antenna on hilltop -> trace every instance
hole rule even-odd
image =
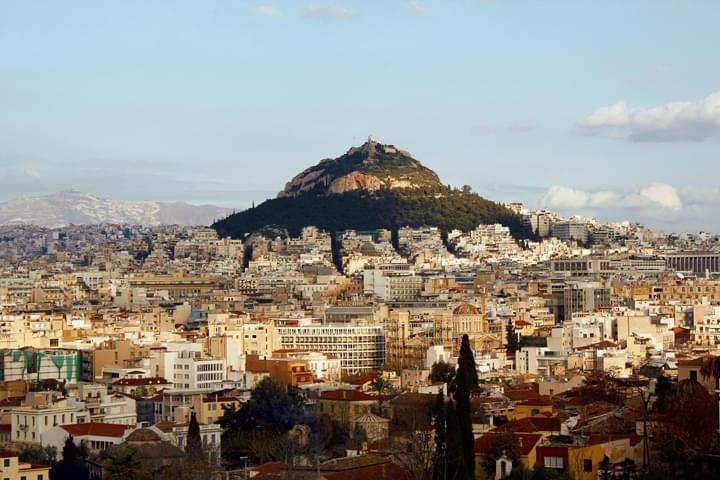
[[[379,143],[377,137],[373,136],[374,135],[369,135],[368,138],[368,143]]]

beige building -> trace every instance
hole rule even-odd
[[[5,451],[0,451],[0,477],[4,480],[49,480],[49,466],[35,465],[20,462],[16,453]]]

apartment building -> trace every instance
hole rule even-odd
[[[325,324],[307,319],[297,320],[296,325],[285,325],[277,327],[281,348],[318,352],[332,355],[339,360],[342,370],[349,373],[360,373],[379,369],[385,360],[385,335],[383,327],[379,325]]]
[[[226,378],[226,360],[207,357],[198,352],[186,351],[180,351],[174,361],[172,379],[176,388],[193,389],[207,389],[218,388]]]

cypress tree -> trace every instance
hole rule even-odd
[[[189,459],[195,461],[201,461],[203,458],[202,442],[200,432],[199,424],[196,417],[196,413],[192,411],[188,429],[186,449],[186,453]]]
[[[446,469],[447,475],[441,478],[448,480],[469,480],[473,478],[468,471],[464,451],[458,413],[455,406],[455,402],[451,400],[447,404],[445,418],[446,416],[446,446],[445,450],[446,460]]]
[[[515,333],[514,322],[509,319],[506,328],[506,351],[509,353],[515,353],[519,348],[519,343],[517,334]]]
[[[454,395],[462,453],[462,456],[466,465],[466,470],[470,477],[474,478],[475,469],[474,454],[474,437],[472,427],[472,420],[470,398],[470,394],[478,385],[478,376],[474,356],[470,347],[469,337],[463,334],[458,363],[458,367],[456,379],[456,385]]]
[[[433,408],[433,421],[435,437],[435,449],[433,463],[433,480],[444,480],[447,478],[448,468],[446,454],[446,426],[445,403],[444,395],[441,388],[437,395],[435,404]]]

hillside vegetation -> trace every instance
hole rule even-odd
[[[453,190],[446,187],[393,190],[384,189],[373,192],[358,190],[339,194],[319,195],[309,192],[291,198],[285,197],[268,200],[253,208],[232,215],[214,224],[214,228],[221,234],[241,238],[268,225],[274,225],[286,228],[290,235],[296,236],[304,226],[313,225],[330,232],[348,229],[364,230],[380,228],[395,229],[405,226],[417,227],[424,226],[435,226],[445,231],[456,229],[467,231],[482,223],[500,223],[509,227],[516,238],[529,238],[530,232],[522,223],[520,217],[502,205],[485,199],[474,193]]]

